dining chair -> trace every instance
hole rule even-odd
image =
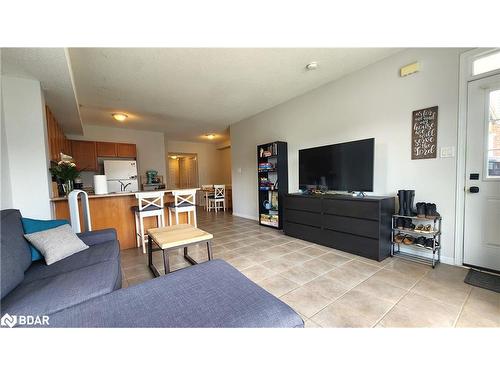
[[[204,197],[204,203],[203,201],[204,208],[207,212],[208,208],[208,199],[213,197],[214,195],[213,188],[214,190],[214,185],[201,185],[201,189],[203,193]]]
[[[225,185],[214,185],[214,195],[213,197],[208,199],[208,212],[212,209],[214,209],[217,213],[219,208],[223,208],[224,212],[226,210],[225,195]]]
[[[186,212],[188,213],[188,224],[191,224],[191,216],[190,214],[192,211],[193,215],[194,227],[197,227],[196,206],[195,202],[197,189],[181,189],[179,190],[174,190],[171,192],[174,197],[174,202],[170,203],[168,207],[169,209],[169,225],[172,225],[172,211],[175,215],[176,220],[174,224],[179,224],[179,213]]]
[[[164,191],[158,192],[146,192],[136,193],[135,196],[138,200],[138,205],[131,207],[135,217],[135,229],[136,233],[137,247],[143,246],[143,253],[146,253],[146,240],[147,235],[144,230],[144,218],[149,217],[156,217],[158,227],[165,227],[164,206]]]

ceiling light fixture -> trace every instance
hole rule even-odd
[[[173,156],[170,156],[170,158],[175,160],[175,159],[179,158],[175,155],[171,155]]]
[[[317,62],[312,62],[308,64],[307,64],[305,68],[306,68],[306,70],[310,71],[312,70],[316,70],[318,67],[319,66]]]
[[[128,117],[129,116],[123,113],[113,113],[112,116],[115,120],[121,122],[125,121]]]
[[[209,139],[211,140],[215,138],[215,134],[206,134],[205,136]]]

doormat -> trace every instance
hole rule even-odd
[[[465,277],[464,282],[471,285],[500,293],[500,276],[491,274],[490,273],[482,272],[471,269]]]

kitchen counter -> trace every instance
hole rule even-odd
[[[138,201],[135,197],[135,192],[128,192],[124,193],[114,193],[99,195],[89,195],[89,206],[92,229],[94,230],[110,228],[115,228],[117,232],[117,236],[120,243],[121,249],[125,249],[137,247],[136,238],[135,215],[131,208],[138,205]],[[66,197],[51,199],[55,218],[70,220],[68,201]],[[152,228],[157,227],[156,218],[154,217],[144,218],[144,224],[145,230]],[[164,200],[165,204],[172,203],[174,199],[171,190],[161,190],[166,194]],[[188,213],[179,213],[179,224],[187,223]],[[168,226],[168,208],[164,209],[166,224]],[[80,210],[81,224],[83,222],[81,205]]]
[[[136,193],[143,192],[152,192],[150,191],[138,191],[136,192],[119,192],[103,194],[88,194],[88,199],[101,198],[119,197],[124,196],[135,196]],[[61,201],[67,201],[67,197],[56,197],[51,199],[52,202]],[[165,193],[171,193],[172,190],[158,190],[153,192],[158,192],[162,191]]]

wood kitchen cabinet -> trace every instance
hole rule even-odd
[[[117,144],[113,142],[96,142],[97,157],[116,157],[117,155]]]
[[[97,159],[96,142],[89,141],[85,141],[71,140],[72,156],[77,166],[77,169],[81,171],[83,170],[88,171],[97,171]]]
[[[117,156],[120,157],[126,157],[135,158],[137,154],[136,150],[136,146],[135,144],[117,143],[116,146],[117,152]]]
[[[49,148],[49,159],[56,162],[60,160],[60,154],[61,152],[68,155],[71,155],[71,143],[65,136],[61,128],[56,119],[50,110],[51,109],[46,105],[46,114],[47,132]]]

